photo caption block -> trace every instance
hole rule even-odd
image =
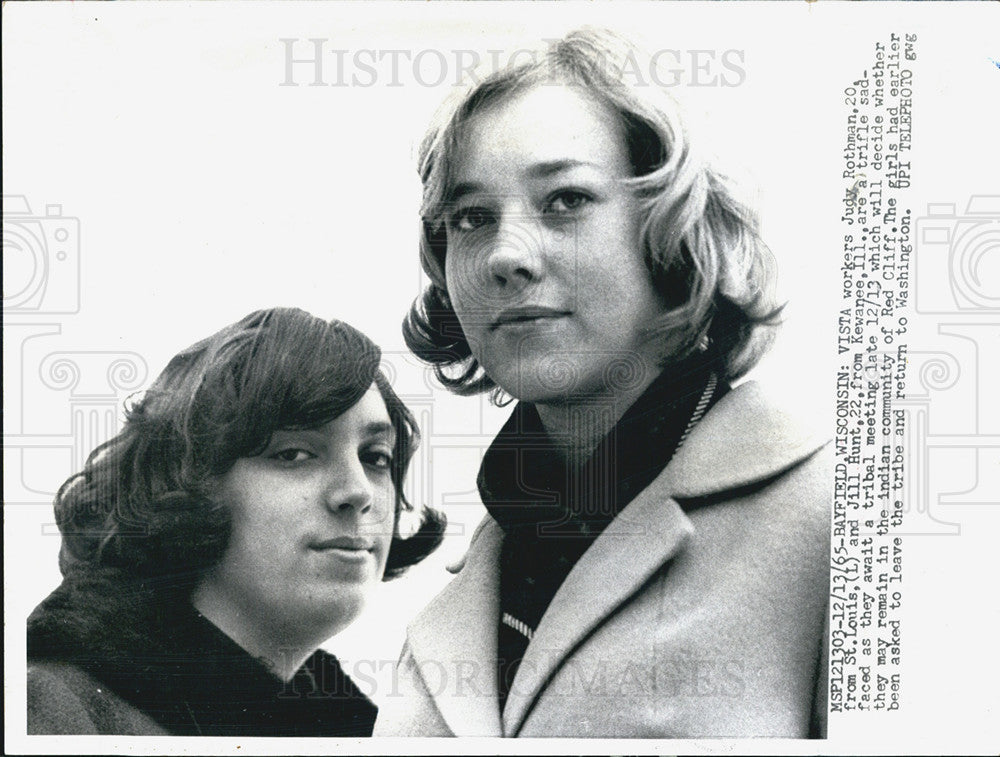
[[[913,61],[916,57],[916,35],[891,33],[886,40],[875,42],[870,65],[844,89],[845,139],[842,160],[842,304],[838,316],[837,424],[832,554],[830,712],[898,710],[900,695],[901,628],[900,611],[903,600],[903,532],[906,413],[896,405],[905,399],[912,212],[905,204],[911,173]]]

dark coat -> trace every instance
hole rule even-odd
[[[375,735],[682,738],[823,736],[826,712],[825,621],[829,590],[832,471],[824,439],[775,404],[752,381],[735,388],[712,408],[659,476],[618,514],[571,570],[542,617],[513,680],[504,710],[499,709],[496,674],[499,610],[498,560],[504,532],[488,515],[472,540],[464,569],[410,625],[397,676],[399,696],[385,700]]]
[[[290,682],[285,683],[192,608],[185,592],[166,590],[150,581],[129,580],[112,571],[75,570],[28,618],[27,718],[29,734],[161,734],[231,736],[370,736],[377,709],[344,673],[335,657],[320,650],[313,654]]]

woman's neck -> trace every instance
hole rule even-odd
[[[656,371],[650,370],[643,380],[623,390],[584,399],[573,399],[566,402],[539,403],[535,406],[543,426],[554,446],[569,465],[578,467],[586,462],[603,439],[657,377]]]
[[[191,602],[198,612],[252,656],[262,661],[274,675],[284,682],[290,681],[305,661],[333,632],[321,631],[307,635],[304,627],[285,623],[280,620],[277,624],[262,620],[258,615],[245,607],[232,595],[219,589],[208,577],[197,585],[192,594]]]

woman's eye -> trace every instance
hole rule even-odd
[[[303,462],[316,456],[307,450],[299,448],[286,448],[272,454],[271,458],[281,462],[290,463]]]
[[[362,453],[362,460],[365,464],[374,468],[387,470],[391,468],[393,459],[391,454],[380,450],[372,450]]]
[[[473,231],[486,225],[492,221],[493,214],[487,208],[472,206],[458,210],[449,217],[448,225],[452,230],[466,232]]]
[[[564,190],[552,197],[546,206],[545,212],[550,213],[565,213],[577,210],[591,201],[591,197],[584,193],[574,190]]]

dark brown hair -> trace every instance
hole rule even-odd
[[[393,578],[432,552],[442,541],[445,517],[433,509],[422,508],[419,529],[405,540],[397,533],[400,511],[413,509],[403,494],[403,479],[419,438],[415,420],[379,369],[380,349],[364,335],[345,323],[320,319],[300,310],[283,308],[257,311],[176,355],[150,388],[127,409],[123,431],[91,453],[82,471],[65,481],[55,499],[56,520],[64,539],[59,563],[64,573],[77,568],[114,567],[133,575],[179,579],[192,583],[223,555],[230,534],[230,513],[212,498],[213,482],[239,459],[261,453],[276,430],[322,426],[352,407],[374,383],[385,402],[396,436],[391,475],[396,493],[396,525],[384,578]]]

